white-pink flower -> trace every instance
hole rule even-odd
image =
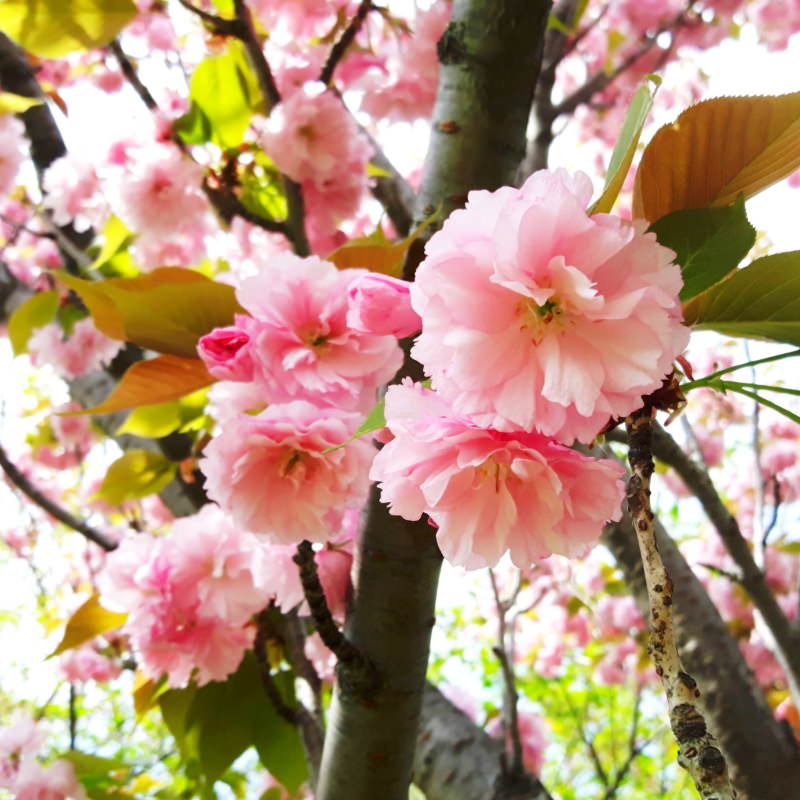
[[[207,202],[201,190],[203,168],[183,155],[173,144],[157,143],[147,146],[136,147],[128,151],[124,167],[110,170],[106,186],[110,205],[115,212],[134,232],[171,237],[177,231],[197,223],[207,208]]]
[[[123,346],[123,342],[108,337],[96,328],[91,318],[88,317],[76,323],[69,338],[64,338],[64,332],[58,323],[50,323],[35,330],[28,343],[28,349],[33,366],[51,365],[60,376],[67,378],[73,378],[109,364]]]
[[[449,562],[470,569],[494,565],[507,550],[516,566],[527,567],[534,561],[556,553],[568,556],[582,555],[595,543],[606,520],[619,518],[623,487],[621,466],[611,461],[593,459],[561,445],[539,433],[498,431],[481,427],[467,416],[457,414],[444,398],[420,386],[409,382],[389,388],[386,397],[386,424],[395,437],[376,455],[369,477],[381,483],[381,497],[392,513],[413,521],[426,512],[438,528],[437,541]]]
[[[273,108],[262,135],[262,143],[266,152],[274,161],[279,170],[298,183],[307,180],[320,181],[341,170],[345,164],[352,162],[354,151],[364,151],[363,139],[353,118],[336,95],[326,89],[324,84],[312,80]]]
[[[23,157],[23,151],[25,140],[25,128],[21,121],[11,113],[0,114],[0,195],[5,195],[12,188]]]
[[[85,231],[92,227],[100,229],[108,215],[108,207],[103,196],[103,189],[95,167],[90,161],[80,156],[69,154],[54,161],[45,172],[43,178],[43,187],[45,191],[44,205],[52,212],[52,218],[55,223],[62,226],[72,222],[77,231]]]
[[[200,467],[206,477],[206,490],[243,528],[267,536],[276,544],[298,543],[303,540],[324,541],[340,530],[345,509],[362,505],[367,493],[369,464],[373,454],[372,445],[359,439],[346,447],[324,452],[348,440],[361,420],[360,415],[330,408],[321,409],[303,401],[296,402],[271,406],[256,416],[241,415],[227,423],[219,436],[207,445]]]
[[[392,378],[402,363],[402,353],[394,336],[358,332],[348,326],[348,292],[352,281],[365,273],[361,270],[339,270],[331,263],[315,257],[300,258],[288,252],[276,255],[259,275],[243,281],[236,293],[239,301],[255,318],[244,327],[250,338],[248,349],[254,365],[254,379],[262,388],[265,400],[275,402],[305,399],[319,405],[333,405],[344,409],[366,411],[374,404],[378,387]]]
[[[537,430],[570,444],[575,438],[589,443],[611,417],[625,416],[641,404],[641,397],[659,387],[672,362],[688,342],[689,330],[682,325],[678,295],[682,282],[679,268],[670,263],[674,253],[656,243],[655,235],[643,233],[644,223],[629,223],[606,214],[588,216],[586,210],[592,191],[588,177],[559,170],[535,172],[520,189],[504,187],[494,192],[471,192],[466,209],[455,211],[429,242],[412,291],[412,304],[423,320],[423,330],[412,351],[433,380],[433,387],[451,399],[457,412],[473,414],[478,423],[505,430]]]

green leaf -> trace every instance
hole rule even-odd
[[[181,407],[177,400],[165,403],[143,406],[136,408],[130,413],[125,421],[116,431],[115,435],[127,433],[145,437],[156,438],[164,437],[178,429],[182,423]]]
[[[59,757],[68,761],[73,765],[76,775],[80,779],[95,777],[107,777],[110,772],[129,771],[131,767],[120,759],[103,758],[76,750],[70,750]]]
[[[376,430],[382,429],[386,426],[385,413],[385,402],[382,398],[372,409],[367,416],[364,422],[352,435],[347,441],[324,450],[323,454],[329,453],[345,446],[352,441]]]
[[[103,266],[127,247],[134,238],[134,235],[118,217],[112,216],[107,222],[103,230],[103,242],[99,253],[88,269],[93,270],[98,269]]]
[[[659,243],[676,251],[676,261],[681,267],[684,283],[680,296],[683,301],[689,300],[722,279],[738,266],[756,241],[756,231],[747,219],[743,199],[741,195],[733,205],[711,208],[681,210],[671,213],[651,225],[650,231],[655,232]]]
[[[121,505],[128,500],[143,497],[160,492],[172,480],[177,466],[159,453],[142,450],[130,450],[110,465],[96,496],[115,506]]]
[[[38,98],[27,97],[8,92],[0,91],[0,114],[15,113],[22,113],[30,108],[43,103],[44,101]]]
[[[712,329],[729,336],[768,339],[800,346],[800,250],[763,257],[756,260],[746,267],[736,271],[684,305],[684,316],[686,323],[697,329]]]
[[[106,46],[138,13],[133,0],[4,0],[0,5],[0,29],[27,50],[41,57],[50,58],[59,58],[77,50],[88,50]]]
[[[58,310],[58,293],[54,290],[35,293],[17,307],[11,315],[8,322],[8,333],[14,355],[20,355],[27,352],[27,343],[35,330],[53,321]]]
[[[168,691],[159,698],[165,721],[176,740],[183,757],[187,761],[198,760],[202,773],[210,784],[221,778],[236,758],[250,746],[255,746],[264,766],[293,794],[308,776],[301,742],[295,728],[279,717],[265,695],[253,653],[247,653],[237,671],[224,682],[212,682],[202,687]],[[283,695],[291,701],[292,678],[288,672],[272,676]]]
[[[791,555],[800,555],[800,541],[791,542],[781,543],[773,545],[773,547],[781,552]]]
[[[90,597],[73,613],[66,626],[65,631],[59,644],[49,657],[53,657],[93,639],[97,636],[120,627],[127,618],[127,614],[109,611],[100,604],[99,595],[95,593]]]
[[[190,359],[196,358],[196,341],[214,328],[231,325],[235,314],[245,312],[236,301],[234,287],[216,282],[193,270],[165,267],[136,278],[118,278],[93,282],[80,279],[63,272],[58,273],[58,278],[79,294],[89,310],[98,329],[110,337],[125,340],[156,351]]]
[[[589,214],[610,212],[622,187],[631,165],[645,121],[653,103],[653,98],[662,80],[656,76],[648,76],[649,81],[638,88],[631,101],[611,157],[602,194],[589,210]]]
[[[225,53],[207,58],[199,64],[192,76],[190,86],[190,96],[193,106],[200,111],[191,122],[193,131],[199,126],[210,135],[209,140],[225,149],[236,147],[241,144],[253,112],[262,108],[263,102],[259,86],[249,66],[243,44],[237,40],[229,39]],[[206,120],[209,127],[206,131]]]
[[[212,140],[212,125],[210,120],[203,111],[195,102],[191,102],[189,110],[175,121],[173,125],[173,130],[185,144],[192,145],[204,144]]]

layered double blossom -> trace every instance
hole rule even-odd
[[[477,423],[502,430],[537,430],[566,443],[591,442],[611,417],[624,417],[641,406],[641,397],[657,389],[688,341],[689,330],[683,326],[678,296],[682,283],[679,266],[672,264],[673,252],[657,244],[654,234],[644,232],[646,222],[627,222],[606,214],[587,215],[592,188],[587,175],[559,170],[535,172],[520,189],[504,187],[494,192],[470,192],[466,209],[455,211],[428,244],[411,291],[413,308],[421,315],[424,327],[411,353],[432,377],[432,386],[450,400],[457,412],[473,415]]]
[[[437,540],[445,558],[452,563],[470,569],[494,565],[507,550],[516,566],[524,567],[555,552],[567,556],[581,556],[596,542],[603,521],[619,518],[623,494],[622,467],[613,461],[589,458],[536,432],[503,432],[479,426],[469,415],[460,414],[440,395],[408,381],[388,389],[386,397],[386,424],[394,437],[374,459],[369,477],[380,482],[382,500],[388,503],[392,513],[413,521],[426,512],[437,527]]]

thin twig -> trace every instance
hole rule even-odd
[[[587,748],[598,778],[605,788],[609,788],[610,784],[607,772],[603,766],[596,748],[595,748],[593,739],[589,737],[584,726],[582,717],[575,708],[572,703],[568,692],[566,692],[560,682],[558,685],[570,713],[577,726],[579,735],[582,741]]]
[[[77,710],[76,706],[77,700],[77,696],[74,682],[69,682],[69,750],[76,750],[77,728]]]
[[[9,458],[4,448],[0,444],[0,466],[13,484],[34,503],[60,522],[79,533],[105,550],[110,551],[116,549],[117,544],[107,536],[71,514],[48,497],[35,486],[16,466]]]
[[[253,24],[252,15],[249,8],[244,0],[234,0],[234,8],[236,16],[236,20],[239,24],[239,31],[236,35],[244,44],[248,57],[256,75],[257,80],[267,106],[267,112],[282,99],[270,67],[267,61]]]
[[[304,541],[299,544],[293,560],[298,566],[305,597],[318,632],[323,642],[336,656],[338,661],[359,672],[364,680],[375,681],[374,668],[363,655],[344,635],[339,629],[330,612],[318,574],[313,548],[310,542]]]
[[[511,763],[508,767],[508,772],[512,775],[517,775],[524,772],[523,759],[522,755],[523,751],[519,727],[518,712],[518,694],[513,669],[509,661],[505,650],[500,647],[494,647],[493,651],[501,666],[505,685],[506,703],[504,703],[508,710],[507,725],[504,725],[506,737],[510,739],[512,752],[511,757]]]
[[[281,695],[272,677],[267,651],[267,644],[270,637],[269,607],[259,613],[257,619],[257,629],[254,641],[254,653],[258,664],[261,681],[266,694],[276,713],[289,723],[296,726],[298,722],[298,717],[295,709],[288,706]]]
[[[309,765],[312,788],[316,786],[323,745],[323,729],[318,719],[298,700],[296,707],[289,707],[283,699],[273,679],[267,653],[268,640],[276,638],[269,615],[273,610],[273,604],[266,608],[257,616],[257,630],[254,642],[254,652],[258,663],[261,680],[266,694],[278,714],[284,719],[297,728],[301,736]]]
[[[732,800],[738,796],[729,779],[726,759],[716,744],[699,703],[700,694],[696,682],[684,669],[678,652],[672,618],[672,595],[673,585],[662,560],[656,544],[654,516],[650,507],[650,479],[654,469],[652,457],[652,408],[646,406],[626,419],[631,470],[627,491],[627,503],[639,543],[650,608],[650,628],[649,649],[657,673],[661,679],[668,701],[670,725],[679,746],[678,762],[692,777],[702,797],[718,800]]]
[[[336,67],[342,59],[359,31],[368,13],[375,8],[371,0],[361,0],[359,5],[353,17],[331,49],[319,76],[319,81],[326,85],[330,84]]]
[[[125,78],[150,111],[156,111],[158,108],[156,101],[150,91],[143,83],[139,77],[135,66],[123,50],[119,41],[115,39],[110,43],[109,48],[115,57]]]
[[[210,27],[215,34],[222,36],[234,36],[238,37],[242,34],[240,21],[236,19],[230,19],[221,17],[208,12],[195,6],[188,0],[179,0],[179,3],[185,8],[197,16],[206,24]]]

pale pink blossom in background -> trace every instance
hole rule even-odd
[[[67,154],[53,162],[43,175],[43,187],[45,192],[44,205],[51,211],[53,220],[59,227],[71,223],[77,231],[86,231],[92,228],[101,230],[108,216],[108,207],[103,195],[103,187],[94,165],[87,159],[79,155]]]
[[[447,2],[435,2],[426,10],[417,10],[416,16],[411,22],[412,33],[408,35],[392,31],[386,33],[387,40],[381,51],[389,53],[385,66],[369,71],[361,83],[365,91],[361,105],[362,109],[378,119],[411,120],[429,116],[433,108],[438,83],[439,63],[436,47],[451,17],[452,5]]]
[[[0,115],[0,195],[6,194],[12,188],[20,166],[23,160],[26,146],[25,129],[23,123],[12,114],[8,113]]]
[[[112,209],[126,225],[136,232],[157,235],[171,236],[198,220],[207,210],[208,204],[201,190],[203,168],[182,154],[174,144],[157,143],[130,148],[123,168],[110,171],[105,182],[108,200]]]
[[[53,408],[50,423],[54,433],[60,444],[64,449],[83,453],[88,452],[95,439],[91,426],[91,418],[87,415],[62,416],[63,412],[81,411],[82,407],[79,402],[72,401]]]
[[[402,352],[394,336],[367,334],[353,330],[347,325],[348,291],[353,280],[365,273],[361,270],[339,270],[332,264],[316,257],[300,258],[287,252],[275,256],[260,274],[242,282],[236,294],[239,301],[254,317],[247,330],[251,338],[249,346],[255,369],[255,381],[261,386],[265,398],[272,402],[282,402],[301,398],[317,404],[333,405],[344,409],[366,411],[374,405],[378,387],[392,378],[402,362]]]
[[[325,541],[340,530],[345,509],[361,505],[366,497],[369,466],[374,450],[363,438],[327,453],[328,449],[346,442],[361,421],[360,415],[330,408],[320,409],[303,400],[273,406],[254,416],[243,415],[228,422],[217,437],[207,445],[200,467],[206,477],[206,490],[243,528],[267,536],[275,544],[298,543],[303,540]]]
[[[143,273],[165,266],[189,267],[199,264],[207,256],[206,237],[209,231],[204,217],[189,217],[184,224],[167,236],[161,231],[148,231],[137,237],[130,247],[130,254],[136,265]]]
[[[678,293],[682,284],[679,267],[669,264],[674,253],[658,245],[653,234],[644,234],[644,223],[631,224],[605,214],[589,217],[585,212],[593,191],[588,177],[559,170],[537,172],[519,189],[504,187],[494,192],[471,192],[466,209],[455,211],[430,241],[411,290],[413,306],[423,319],[422,332],[411,352],[433,379],[433,387],[451,399],[457,412],[472,414],[478,423],[506,430],[539,430],[569,444],[575,439],[590,443],[610,418],[624,416],[641,406],[641,396],[657,389],[688,341],[689,330],[682,325]]]
[[[89,644],[69,650],[59,658],[59,667],[66,680],[73,682],[84,682],[91,680],[102,682],[107,682],[114,679],[120,675],[121,668],[118,662],[99,652],[94,645]]]
[[[13,780],[18,763],[29,758],[34,758],[44,740],[44,736],[33,717],[25,712],[18,712],[14,723],[6,727],[0,728],[0,785],[8,788]]]
[[[495,565],[502,554],[508,550],[515,565],[525,567],[554,553],[570,556],[585,554],[598,539],[603,525],[608,519],[619,519],[623,492],[622,467],[611,460],[594,460],[537,433],[506,433],[481,427],[467,416],[457,414],[445,399],[407,380],[403,385],[390,387],[385,397],[387,426],[396,437],[377,454],[369,477],[380,482],[382,500],[389,504],[391,513],[413,521],[426,512],[437,526],[437,540],[446,559],[454,564],[470,569]]]
[[[78,782],[73,765],[64,759],[60,759],[47,766],[43,766],[33,759],[27,759],[22,762],[13,787],[15,800],[84,800],[87,795],[82,785]]]
[[[421,320],[411,306],[410,295],[410,283],[378,273],[367,273],[351,283],[348,292],[348,303],[347,324],[354,329],[369,333],[392,335],[402,339],[419,331],[421,327]]]
[[[353,161],[353,154],[364,151],[363,139],[353,118],[339,99],[320,82],[311,81],[274,107],[264,127],[261,139],[265,152],[273,159],[279,170],[298,183],[307,180],[318,181],[339,172],[343,166]]]
[[[69,338],[65,338],[62,328],[56,323],[50,323],[34,331],[28,342],[28,349],[32,364],[39,367],[49,363],[59,375],[65,378],[74,378],[109,364],[122,348],[125,343],[108,337],[96,328],[91,318],[88,317],[76,323]]]

